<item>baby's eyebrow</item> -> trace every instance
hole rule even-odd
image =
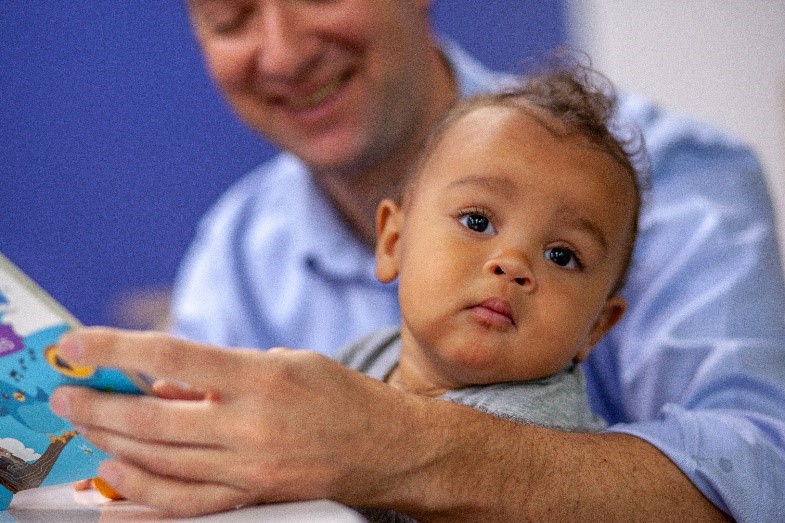
[[[509,194],[511,187],[512,189],[515,185],[512,180],[505,176],[492,177],[477,175],[470,175],[458,179],[448,184],[447,189],[457,188],[468,185],[479,186],[500,194]]]
[[[559,219],[568,226],[580,230],[585,231],[597,241],[606,253],[608,249],[608,242],[602,229],[597,224],[581,215],[578,209],[566,205],[561,207],[557,211],[557,215]]]

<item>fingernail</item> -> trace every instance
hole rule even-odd
[[[70,402],[67,394],[59,391],[55,391],[52,395],[50,399],[50,408],[53,413],[61,417],[65,417],[67,418],[70,414]]]
[[[59,349],[60,355],[66,359],[77,360],[85,353],[85,347],[83,341],[78,336],[71,334],[66,334],[61,340],[59,344]]]

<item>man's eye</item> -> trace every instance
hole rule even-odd
[[[569,249],[561,247],[554,247],[545,250],[545,257],[552,262],[561,267],[572,269],[580,268],[580,264],[578,259],[574,252]]]
[[[225,1],[214,1],[200,4],[198,13],[201,18],[214,33],[224,35],[229,34],[240,29],[253,12],[253,7]]]
[[[460,217],[459,220],[464,226],[471,230],[482,233],[489,234],[493,234],[496,232],[488,217],[481,214],[473,213],[469,213]]]
[[[213,28],[216,33],[221,34],[229,34],[239,30],[243,25],[248,17],[249,11],[245,11],[236,13],[229,17],[226,17],[215,21]]]

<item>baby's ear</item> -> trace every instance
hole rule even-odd
[[[388,283],[394,280],[398,275],[398,259],[399,243],[402,220],[402,211],[396,203],[389,199],[383,199],[377,208],[376,221],[376,227],[377,239],[375,251],[376,269],[376,276],[380,281]]]
[[[593,348],[602,338],[621,318],[626,310],[627,304],[626,300],[618,294],[614,294],[607,299],[599,315],[591,329],[589,334],[587,346],[580,351],[574,360],[578,362],[585,360]]]

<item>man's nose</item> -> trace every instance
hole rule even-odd
[[[536,287],[536,282],[532,266],[528,258],[523,252],[516,250],[504,250],[496,253],[484,264],[484,272],[504,278],[525,288],[529,291],[533,291]]]
[[[271,1],[265,4],[258,17],[257,36],[257,67],[262,74],[274,79],[284,81],[294,81],[304,76],[311,66],[315,55],[316,41],[315,37],[307,32],[307,23],[297,10],[297,6],[288,2]]]

